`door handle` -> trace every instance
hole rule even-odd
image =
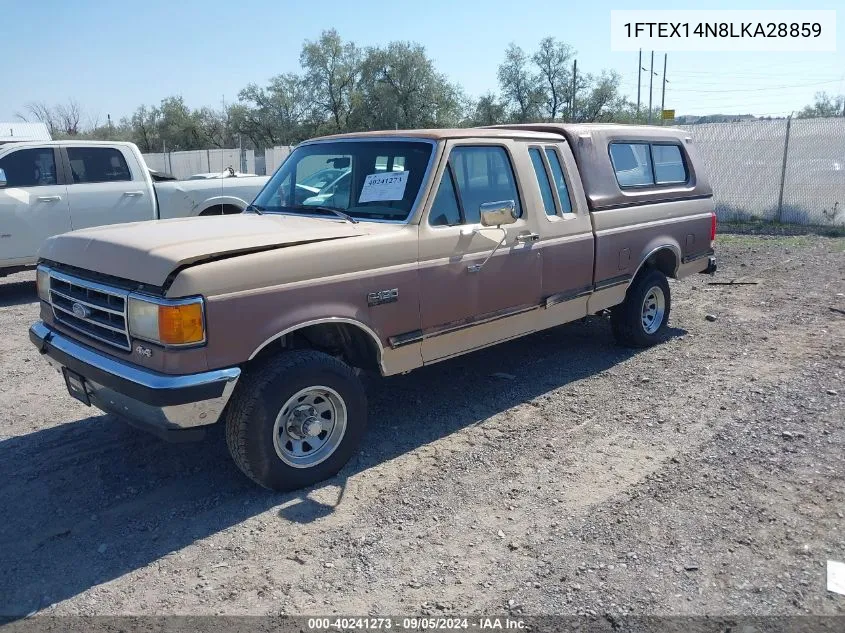
[[[47,202],[59,201],[61,200],[61,196],[57,195],[49,195],[47,196],[38,196],[37,199],[38,201]]]
[[[516,241],[520,243],[531,243],[539,241],[539,234],[535,233],[525,233],[517,236]]]
[[[138,197],[143,196],[143,192],[141,191],[126,191],[128,192],[124,192],[124,195],[128,197]]]

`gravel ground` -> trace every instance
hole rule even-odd
[[[0,440],[0,614],[316,614],[505,613],[518,614],[844,614],[845,597],[825,590],[825,561],[845,559],[845,239],[806,237],[725,236],[719,242],[720,281],[741,277],[760,282],[752,285],[710,285],[703,275],[673,284],[672,336],[661,346],[637,352],[614,347],[606,318],[592,318],[402,376],[370,380],[371,424],[360,456],[328,483],[295,494],[273,495],[250,484],[230,462],[220,431],[195,444],[170,445],[78,404],[66,395],[62,379],[39,359],[25,332],[37,314],[31,273],[0,280]]]

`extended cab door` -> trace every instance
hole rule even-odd
[[[48,237],[69,231],[71,227],[68,206],[67,193],[60,167],[60,158],[58,150],[52,146],[38,147],[22,147],[7,153],[0,158],[0,167],[5,175],[6,185],[0,188],[0,268],[10,266],[35,264],[38,249]]]
[[[419,255],[422,351],[423,361],[427,363],[523,334],[531,328],[527,319],[520,319],[519,315],[537,306],[541,299],[541,260],[531,236],[537,235],[536,218],[527,214],[518,175],[514,169],[513,142],[508,139],[474,140],[449,140],[436,180],[435,194],[421,220]],[[520,214],[518,221],[499,229],[481,226],[479,208],[483,203],[513,200]],[[506,239],[481,269],[477,269],[493,251],[505,231]]]
[[[587,316],[587,300],[593,289],[594,259],[594,234],[585,195],[573,154],[567,144],[562,141],[554,143],[526,143],[527,150],[534,176],[533,192],[537,194],[538,215],[540,224],[538,247],[542,255],[542,290],[544,309],[539,315],[538,328],[548,327]]]
[[[68,184],[68,194],[71,222],[73,230],[95,226],[155,219],[155,202],[149,174],[128,146],[116,146],[76,144],[69,143],[62,147]]]

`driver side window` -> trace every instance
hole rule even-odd
[[[521,217],[521,205],[513,170],[507,151],[502,146],[460,146],[452,150],[437,193],[429,215],[429,225],[434,226],[450,226],[460,224],[478,224],[480,220],[480,206],[485,203],[513,200],[516,206],[517,217]]]
[[[7,188],[46,186],[57,184],[57,175],[53,147],[22,149],[13,152],[0,159],[0,169],[4,170],[7,182]]]

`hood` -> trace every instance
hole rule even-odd
[[[251,213],[140,222],[83,229],[49,238],[38,253],[40,258],[155,286],[163,286],[171,272],[178,268],[208,259],[326,240],[345,239],[369,233],[368,223],[352,224],[341,220],[265,214],[259,215]]]

